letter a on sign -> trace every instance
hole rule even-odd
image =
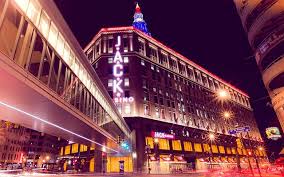
[[[116,53],[114,59],[115,64],[117,61],[122,63],[123,61],[121,55],[119,51],[116,51]]]

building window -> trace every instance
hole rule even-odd
[[[202,152],[202,147],[200,143],[194,143],[194,148],[195,152]]]
[[[113,80],[112,79],[108,79],[108,87],[112,87],[113,85]]]
[[[148,89],[148,82],[147,81],[143,79],[142,83],[142,87],[145,89]]]
[[[129,85],[129,78],[124,78],[124,85],[125,87],[129,87],[130,83]]]
[[[139,46],[139,53],[143,55],[145,55],[145,43],[139,40],[138,44]]]
[[[179,140],[172,140],[172,146],[173,150],[180,151],[182,150],[181,143],[181,141]]]
[[[155,107],[155,112],[156,118],[160,118],[159,108],[157,107]]]
[[[158,103],[158,97],[156,96],[154,96],[154,102],[157,103]]]
[[[161,109],[161,118],[164,119],[165,119],[165,110],[163,109]]]
[[[123,44],[124,52],[128,52],[128,42],[129,44],[128,39],[127,37],[123,37]]]
[[[149,94],[146,92],[144,92],[143,100],[145,101],[149,101]]]
[[[128,57],[124,57],[124,63],[129,63],[129,58]]]
[[[108,41],[108,53],[113,53],[113,38],[110,38]]]
[[[150,115],[150,109],[149,105],[144,105],[144,115]]]
[[[152,150],[154,147],[154,141],[152,137],[146,137],[145,140],[145,144],[148,145]]]
[[[113,63],[113,58],[108,58],[108,62],[109,64]]]
[[[164,139],[159,139],[159,143],[158,141],[159,145],[159,149],[162,150],[170,150],[169,141],[170,140]]]
[[[157,60],[157,50],[151,47],[150,48],[150,58],[155,61]]]
[[[125,104],[125,114],[130,114],[131,112],[130,104]]]
[[[130,96],[130,91],[125,91],[124,93],[125,97],[129,98]]]
[[[187,141],[184,141],[183,143],[184,147],[184,151],[193,151],[192,143]]]

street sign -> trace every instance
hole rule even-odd
[[[235,134],[245,132],[249,132],[250,131],[250,127],[249,126],[245,126],[243,127],[238,127],[234,129],[230,130],[228,130],[228,133],[232,135]]]

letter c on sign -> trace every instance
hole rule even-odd
[[[121,70],[123,70],[123,66],[120,64],[118,63],[113,66],[114,76],[117,77],[121,77],[123,75],[123,71]]]

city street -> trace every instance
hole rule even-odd
[[[195,172],[183,174],[145,174],[125,173],[126,174],[112,173],[103,174],[95,173],[73,174],[48,174],[32,172],[33,173],[24,173],[14,174],[0,173],[0,177],[26,177],[28,176],[43,177],[41,176],[48,177],[60,176],[65,177],[80,177],[78,176],[87,177],[91,177],[95,176],[102,177],[117,177],[121,176],[128,177],[134,176],[145,177],[165,177],[169,176],[169,177],[173,176],[184,177],[182,176],[203,177],[250,177],[255,176],[255,177],[259,176],[266,177],[283,177],[284,175],[284,174],[281,175],[280,171],[274,171],[266,172],[262,171],[260,176],[257,171],[254,171],[254,175],[253,175],[247,171],[243,171],[240,173],[238,173],[234,171],[201,171],[199,172]]]

